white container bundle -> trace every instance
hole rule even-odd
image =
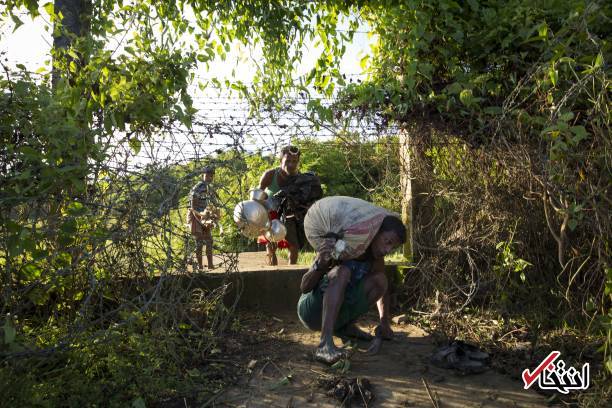
[[[326,240],[331,239],[335,240],[335,249],[332,255],[335,259],[342,260],[354,259],[364,253],[377,233],[384,218],[388,215],[398,216],[396,214],[363,200],[351,197],[341,196],[334,196],[324,198],[314,203],[307,212],[304,221],[305,235],[312,247],[319,250]]]
[[[240,202],[234,209],[234,219],[242,234],[250,238],[254,238],[260,235],[265,235],[266,239],[271,242],[279,242],[285,238],[287,230],[284,224],[279,220],[269,220],[268,210],[272,208],[272,204],[263,190],[259,189],[251,189],[249,192],[250,200]]]
[[[286,227],[279,219],[275,219],[270,222],[269,228],[265,231],[265,237],[268,241],[277,243],[282,240],[286,237],[287,231]]]
[[[250,238],[254,238],[261,234],[263,234],[269,226],[269,221],[268,212],[262,204],[257,201],[251,200],[246,200],[237,204],[234,210],[233,217],[242,234]]]

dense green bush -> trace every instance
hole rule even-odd
[[[347,86],[333,112],[320,115],[334,117],[349,111],[377,118],[383,124],[399,125],[407,134],[407,147],[411,152],[413,182],[418,194],[416,202],[418,249],[425,281],[406,290],[429,298],[437,290],[444,294],[449,310],[460,310],[475,299],[498,307],[502,314],[534,315],[534,324],[552,328],[572,325],[607,340],[602,349],[608,369],[612,373],[612,355],[610,351],[612,300],[609,238],[611,234],[609,190],[610,124],[609,100],[611,47],[609,41],[610,2],[592,1],[495,1],[489,2],[440,0],[432,2],[366,2],[360,11],[378,37],[371,56],[362,61],[369,73],[368,81]]]

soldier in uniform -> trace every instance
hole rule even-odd
[[[208,166],[203,169],[202,180],[197,183],[191,190],[189,196],[188,222],[191,234],[196,238],[196,257],[199,269],[203,268],[202,250],[204,245],[206,246],[206,253],[208,269],[213,269],[213,246],[212,229],[215,223],[218,219],[218,207],[219,200],[216,192],[212,185],[215,172],[213,166]]]

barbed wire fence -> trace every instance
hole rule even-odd
[[[237,161],[252,156],[266,157],[273,167],[279,151],[284,145],[310,139],[320,142],[335,140],[355,154],[346,156],[345,168],[364,189],[368,189],[356,173],[375,179],[380,184],[370,183],[370,194],[380,189],[394,206],[400,204],[398,165],[388,164],[383,175],[369,173],[372,160],[397,160],[392,157],[371,157],[372,151],[360,148],[361,143],[384,147],[378,154],[396,157],[401,147],[397,138],[398,128],[381,124],[376,118],[347,114],[333,125],[319,122],[306,107],[311,98],[301,95],[285,98],[286,108],[279,112],[265,111],[253,113],[249,103],[229,93],[220,92],[216,95],[194,96],[194,105],[198,111],[190,129],[172,122],[139,143],[137,150],[126,141],[124,135],[117,135],[103,144],[106,160],[94,163],[90,176],[88,194],[77,202],[88,210],[87,225],[74,231],[78,236],[70,246],[70,264],[59,276],[78,276],[80,281],[67,296],[79,298],[72,306],[79,322],[78,331],[118,321],[125,321],[126,309],[142,314],[154,311],[169,327],[179,327],[182,321],[189,320],[194,327],[202,328],[206,325],[195,317],[208,301],[219,304],[216,317],[212,318],[219,329],[226,327],[238,300],[242,281],[229,279],[238,269],[238,253],[247,241],[234,231],[225,231],[229,238],[215,235],[215,253],[225,274],[217,290],[202,291],[192,267],[195,243],[184,223],[189,189],[197,181],[201,167],[208,163],[229,171],[224,176],[233,179],[222,203],[222,211],[228,219],[236,203],[247,198],[248,189],[257,186],[257,180],[235,171]],[[40,283],[53,278],[52,269],[24,287],[7,281],[15,290],[5,304],[3,312],[9,311],[14,315],[26,315],[39,305],[48,305],[48,296],[55,296],[52,284]],[[42,200],[38,204],[17,213],[15,217],[33,225],[44,221],[48,214],[48,202]],[[88,228],[98,228],[105,232],[93,246]],[[460,145],[458,141],[441,139],[434,142],[437,146]],[[332,98],[316,98],[322,105],[331,106],[336,100]],[[233,298],[228,309],[222,304],[232,287]],[[49,260],[65,255],[51,252]],[[25,262],[23,268],[37,263]]]
[[[8,249],[14,234],[6,228],[2,231],[6,266],[2,281],[2,305],[0,311],[14,327],[21,327],[33,316],[55,316],[65,329],[54,344],[30,344],[16,351],[0,350],[3,358],[16,359],[52,354],[56,351],[78,348],[78,338],[102,336],[109,327],[131,326],[144,316],[151,317],[150,324],[173,329],[180,333],[185,324],[201,332],[205,345],[198,353],[214,346],[214,337],[224,331],[231,322],[243,285],[238,269],[238,253],[248,242],[233,229],[215,233],[215,257],[221,265],[211,276],[214,283],[203,280],[192,264],[195,242],[185,225],[188,192],[198,179],[204,164],[217,166],[220,188],[226,190],[221,205],[226,219],[230,219],[233,208],[258,182],[242,165],[247,157],[257,157],[275,167],[280,149],[285,145],[303,140],[330,141],[353,135],[346,143],[358,144],[360,140],[388,145],[392,129],[380,127],[364,118],[347,119],[337,128],[320,124],[306,108],[310,99],[301,94],[286,98],[283,111],[252,112],[249,103],[229,93],[220,92],[215,95],[194,96],[194,105],[197,110],[191,129],[168,122],[157,132],[132,145],[125,134],[116,134],[106,140],[96,140],[105,159],[89,161],[85,190],[83,194],[38,193],[10,209],[7,220],[32,236],[32,243],[11,260]],[[1,130],[7,140],[17,146],[25,140],[19,128],[9,126]],[[18,157],[4,150],[5,177],[12,178]],[[2,197],[3,208],[9,208],[11,197]],[[329,106],[334,99],[317,98],[321,104]]]
[[[525,259],[535,259],[555,249],[546,240],[538,239],[547,228],[542,217],[529,218],[540,209],[538,178],[543,174],[541,146],[519,138],[509,144],[501,131],[499,142],[480,147],[452,132],[453,123],[440,130],[424,118],[420,127],[388,126],[382,118],[347,111],[332,124],[321,122],[307,109],[310,98],[299,94],[285,98],[286,106],[280,111],[252,112],[250,103],[218,88],[217,94],[194,95],[194,105],[197,110],[191,129],[171,122],[133,148],[120,133],[103,145],[107,159],[92,164],[88,193],[77,201],[88,210],[82,228],[80,216],[75,212],[74,241],[62,252],[49,240],[46,261],[21,260],[17,270],[3,282],[3,314],[28,315],[42,308],[47,313],[65,312],[62,297],[73,299],[68,315],[74,316],[69,336],[57,344],[71,344],[70,339],[85,331],[113,323],[128,324],[142,314],[153,313],[160,325],[178,328],[185,322],[209,334],[222,332],[231,321],[243,283],[229,277],[238,271],[238,253],[247,243],[234,230],[215,235],[215,254],[221,261],[223,272],[216,288],[205,288],[190,264],[195,244],[184,224],[188,193],[204,164],[214,164],[221,172],[220,183],[232,181],[231,189],[226,186],[222,208],[227,218],[236,203],[247,198],[247,192],[259,182],[244,167],[244,158],[259,157],[274,167],[280,147],[303,140],[335,141],[355,154],[345,156],[345,168],[369,194],[379,192],[394,206],[401,200],[399,173],[407,171],[395,163],[385,168],[384,174],[370,174],[371,162],[380,159],[362,145],[385,147],[376,154],[396,157],[403,148],[414,152],[417,159],[409,170],[411,179],[422,188],[417,194],[413,224],[419,253],[416,266],[422,272],[404,277],[402,289],[407,300],[418,312],[454,316],[475,300],[490,301],[500,290],[520,296],[527,289],[511,271]],[[602,290],[601,274],[595,270],[606,262],[605,255],[596,262],[556,286],[584,304],[584,298]],[[50,197],[37,197],[27,206],[12,209],[11,217],[34,228],[41,225],[50,231],[59,226],[47,225]],[[557,279],[554,268],[530,277],[534,285],[545,285]],[[30,268],[44,269],[38,277],[14,278]],[[401,128],[418,136],[402,142],[397,137]],[[365,183],[353,170],[358,169],[378,183]],[[334,106],[335,98],[315,98],[324,106]],[[502,305],[510,312],[512,299],[506,299]],[[15,356],[47,350],[19,351]],[[58,280],[71,280],[68,288]],[[99,227],[100,237],[90,236]],[[600,227],[607,231],[610,226],[604,222]],[[606,208],[599,205],[598,214]]]

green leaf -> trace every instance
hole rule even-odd
[[[574,143],[577,144],[582,140],[588,137],[589,134],[584,127],[585,126],[574,126],[570,128],[570,130],[575,136],[573,139]]]
[[[81,215],[86,212],[86,210],[83,204],[79,202],[75,201],[71,203],[70,203],[67,208],[67,212],[72,215]]]
[[[460,83],[456,82],[454,82],[447,87],[447,92],[450,94],[459,94],[462,90],[462,86]]]
[[[484,113],[491,115],[497,115],[502,113],[502,108],[498,106],[490,106],[483,109]]]
[[[5,225],[4,226],[7,230],[8,232],[13,234],[18,233],[20,233],[23,228],[23,226],[9,219],[5,221]]]
[[[8,319],[6,319],[3,327],[4,337],[4,343],[8,345],[14,342],[16,337],[16,331]]]
[[[601,52],[600,51],[597,56],[594,63],[593,68],[599,68],[603,66],[603,56]]]
[[[594,311],[596,308],[595,302],[594,302],[593,298],[589,298],[586,303],[585,307],[587,311]]]
[[[558,81],[558,72],[554,67],[550,67],[548,74],[552,84],[554,85],[552,86],[556,86]]]
[[[54,5],[51,1],[47,3],[42,6],[49,16],[53,16],[54,14]]]
[[[361,68],[364,70],[365,70],[368,64],[370,57],[370,55],[365,55],[365,56],[361,58],[360,63]]]
[[[538,32],[540,37],[545,38],[547,37],[547,33],[548,27],[546,23],[542,23],[538,29]]]
[[[349,371],[350,367],[350,360],[345,359],[341,359],[332,365],[331,368],[343,374],[347,373]]]
[[[23,21],[16,16],[17,15],[11,14],[11,18],[15,24],[15,28],[13,30],[14,33],[22,24],[23,26]]]
[[[46,291],[39,287],[37,287],[27,293],[27,298],[35,304],[41,306],[48,302],[50,295],[49,297],[49,292]]]
[[[20,244],[20,241],[17,236],[12,239],[9,239],[9,240],[7,244],[8,248],[8,252],[10,256],[15,257],[19,255],[23,250],[23,249]]]
[[[185,114],[185,115],[182,116],[181,121],[188,129],[191,129],[193,124],[192,125],[192,120],[190,115]]]
[[[47,250],[41,249],[36,249],[32,252],[32,256],[34,260],[40,260],[48,257],[49,256],[49,252]]]
[[[38,265],[31,263],[29,263],[24,266],[22,270],[24,274],[28,280],[33,280],[39,278],[41,275],[42,270],[41,269]]]
[[[473,102],[473,100],[472,91],[469,89],[465,89],[460,92],[459,98],[460,96],[460,101],[466,106],[470,106]]]
[[[575,219],[570,219],[568,222],[568,226],[572,232],[573,231],[574,231],[578,224],[578,221]]]
[[[132,139],[129,139],[128,143],[134,154],[138,154],[140,152],[141,148],[141,141],[135,138],[130,138]]]
[[[75,219],[73,218],[69,218],[60,226],[60,230],[64,233],[70,235],[70,234],[74,234],[77,230],[77,223]]]
[[[290,382],[290,376],[285,376],[287,377],[284,377],[276,383],[270,386],[270,389],[273,390],[278,388],[284,386],[288,385]]]
[[[326,76],[328,75],[324,76],[322,81],[320,85],[321,87],[322,88],[326,88],[329,83],[331,79],[330,76]]]

